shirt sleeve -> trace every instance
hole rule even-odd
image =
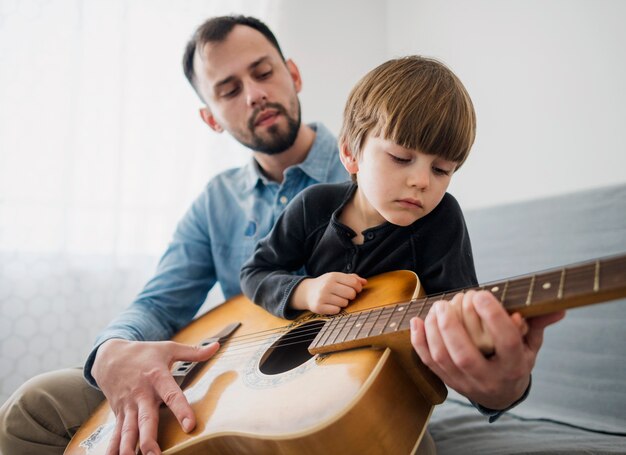
[[[243,293],[254,302],[273,314],[286,319],[293,319],[302,312],[290,308],[288,304],[294,289],[307,275],[296,271],[301,270],[306,261],[307,249],[306,243],[307,235],[303,193],[300,193],[287,207],[278,219],[270,233],[257,244],[254,254],[243,266],[240,275],[240,280]]]
[[[190,322],[206,298],[208,292],[216,282],[216,276],[208,225],[208,192],[204,192],[193,204],[178,224],[172,240],[160,260],[155,274],[130,306],[116,317],[98,336],[84,366],[84,374],[86,379],[92,386],[97,387],[91,371],[99,345],[112,338],[140,341],[161,340],[169,339],[172,335]]]

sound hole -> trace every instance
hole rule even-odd
[[[274,343],[262,358],[259,369],[263,373],[269,375],[279,374],[290,370],[299,366],[313,357],[307,349],[318,333],[326,321],[318,320],[305,323],[295,328],[287,333]]]

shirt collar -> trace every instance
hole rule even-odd
[[[336,140],[330,131],[321,123],[312,123],[308,125],[316,132],[315,140],[304,161],[292,167],[297,168],[319,183],[327,181],[329,172],[333,157],[332,153],[324,153],[329,149],[337,149]],[[259,165],[255,159],[251,157],[249,162],[244,167],[244,174],[243,191],[250,191],[259,184],[267,185],[273,182],[264,175]]]

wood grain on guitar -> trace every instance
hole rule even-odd
[[[423,318],[436,300],[451,297],[456,291],[434,296],[424,296],[416,275],[409,271],[396,271],[370,278],[366,287],[342,314],[330,317],[306,313],[292,323],[275,317],[241,296],[229,300],[194,321],[172,339],[181,343],[198,344],[217,337],[223,342],[219,352],[205,364],[195,365],[194,375],[185,379],[184,393],[196,413],[198,424],[193,433],[185,434],[168,408],[161,408],[158,442],[165,454],[228,454],[409,453],[421,439],[434,406],[445,399],[446,389],[436,376],[418,361],[409,341],[409,320],[415,316]],[[533,316],[626,296],[626,254],[480,286],[495,294],[510,313],[519,312],[525,316]],[[65,454],[105,454],[115,417],[105,401],[73,438]]]

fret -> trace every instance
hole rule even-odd
[[[371,335],[371,333],[379,319],[381,314],[382,314],[382,310],[378,309],[377,311],[376,309],[376,317],[370,327],[367,333],[366,337],[372,336]]]
[[[403,320],[407,313],[410,306],[410,301],[405,303],[400,303],[396,305],[393,312],[388,321],[387,326],[385,329],[385,333],[393,332],[398,330]]]
[[[356,339],[358,334],[369,314],[369,312],[359,312],[357,317],[353,325],[350,329],[347,336],[345,341],[352,341]]]
[[[357,318],[357,315],[352,314],[342,317],[345,321],[342,326],[340,334],[341,334],[333,343],[343,343],[346,339],[353,325]]]
[[[540,302],[554,300],[557,296],[559,288],[559,283],[561,272],[559,271],[554,271],[537,275],[536,281],[533,292],[533,298],[534,302]]]
[[[370,336],[375,336],[384,333],[386,327],[390,319],[394,312],[396,305],[392,305],[382,308],[381,314],[374,327],[376,330],[371,333]]]
[[[338,324],[338,318],[333,318],[323,326],[322,330],[323,334],[319,339],[318,343],[316,344],[319,346],[325,346],[327,343],[329,337],[333,331],[334,327]]]
[[[498,300],[502,302],[502,298],[504,286],[503,283],[499,282],[498,283],[494,283],[490,285],[490,286],[487,290],[493,294]]]
[[[327,344],[336,344],[337,341],[336,341],[342,330],[345,325],[348,318],[347,317],[342,315],[343,316],[336,316],[334,317],[340,321],[338,322],[333,330],[332,337],[329,337]]]
[[[600,261],[597,260],[595,264],[595,269],[593,292],[597,292],[599,291],[600,275]]]
[[[399,330],[410,329],[410,319],[415,316],[420,317],[419,315],[423,309],[426,299],[422,299],[421,302],[414,300],[410,302],[406,312],[400,324]],[[418,305],[420,307],[419,312],[417,309]]]
[[[533,275],[529,287],[528,294],[526,300],[525,305],[528,306],[531,304],[532,300],[532,296],[536,278],[536,275]]]
[[[626,257],[622,256],[622,257],[604,260],[602,267],[602,273],[600,277],[600,282],[599,286],[602,290],[606,290],[618,288],[626,281]]]
[[[509,280],[506,280],[502,294],[500,300],[503,305],[504,305],[506,296],[508,289],[509,284]]]
[[[366,338],[374,323],[376,318],[373,318],[373,315],[374,311],[368,311],[365,320],[362,325],[355,338],[355,339],[359,339]]]
[[[418,312],[417,315],[418,318],[423,319],[422,314],[423,311],[429,298],[430,297],[425,297],[422,301],[422,303]],[[428,313],[427,311],[426,315]]]
[[[586,293],[593,292],[595,285],[596,265],[592,263],[585,264],[568,268],[567,275],[563,288],[563,297],[567,298],[578,295],[582,293]]]
[[[522,277],[508,282],[507,292],[506,296],[507,298],[507,302],[505,306],[509,308],[514,307],[516,308],[526,306],[526,302],[528,298],[529,288],[531,284],[532,277]]]
[[[563,297],[563,289],[565,281],[566,269],[567,268],[563,268],[562,271],[561,275],[560,280],[557,297],[560,301]]]

